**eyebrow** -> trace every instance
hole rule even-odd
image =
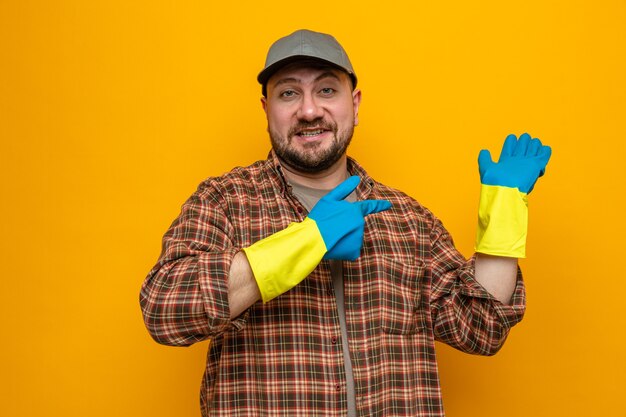
[[[314,82],[317,82],[326,78],[333,78],[339,81],[340,81],[340,79],[338,75],[331,71],[326,71],[321,74],[314,79]],[[287,78],[283,78],[277,81],[274,85],[274,87],[278,87],[282,84],[294,82],[297,83],[301,83],[301,80],[297,78],[293,77],[289,77]]]

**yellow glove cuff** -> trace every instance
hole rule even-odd
[[[527,232],[528,224],[528,198],[526,193],[521,192],[516,188],[487,185],[482,185],[479,204],[478,223],[475,251],[491,255],[520,258],[525,258]]]
[[[322,259],[327,250],[322,237],[315,221],[306,217],[303,222],[290,224],[287,228],[255,243],[247,248],[243,248],[262,296],[263,302],[267,302],[297,285],[313,271]]]

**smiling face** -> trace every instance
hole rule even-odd
[[[358,111],[361,95],[359,90],[352,90],[352,83],[346,72],[330,66],[298,63],[286,66],[274,74],[267,82],[267,97],[261,99],[267,116],[270,139],[275,152],[281,161],[295,171],[303,173],[319,173],[331,168],[345,159],[346,151],[358,121]]]

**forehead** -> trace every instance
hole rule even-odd
[[[317,62],[297,62],[285,66],[272,75],[269,79],[267,83],[268,88],[275,86],[284,82],[306,83],[313,82],[322,79],[334,79],[340,82],[345,82],[350,83],[349,75],[346,72],[331,65]]]

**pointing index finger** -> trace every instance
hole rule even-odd
[[[365,200],[354,203],[360,209],[363,216],[376,213],[387,210],[392,206],[391,202],[387,200]]]
[[[355,190],[358,185],[360,181],[360,176],[351,176],[328,193],[324,198],[328,200],[339,201],[344,199],[348,196]]]

